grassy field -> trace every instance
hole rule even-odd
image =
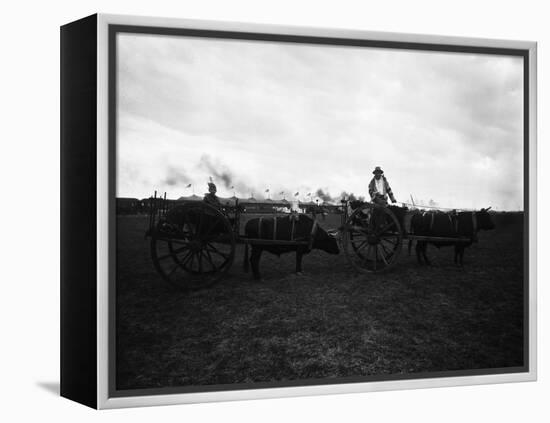
[[[413,253],[409,258],[405,247],[397,265],[385,274],[357,275],[352,271],[343,254],[335,256],[315,251],[304,258],[304,276],[294,275],[295,256],[291,254],[278,257],[264,253],[261,263],[263,281],[257,282],[242,271],[243,247],[238,248],[234,265],[225,279],[211,289],[184,295],[168,288],[156,273],[150,259],[148,242],[144,237],[148,218],[135,216],[122,216],[117,219],[117,323],[116,340],[117,389],[125,389],[260,382],[276,382],[308,379],[409,374],[439,371],[498,368],[523,365],[523,270],[522,215],[495,215],[497,230],[480,233],[480,241],[466,250],[463,269],[453,265],[453,249],[429,247],[428,253],[433,262],[432,266],[419,266]],[[335,215],[320,223],[328,227],[337,227],[339,217]]]

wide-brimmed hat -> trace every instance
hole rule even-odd
[[[372,173],[375,174],[382,174],[384,173],[382,169],[378,166],[377,166]]]

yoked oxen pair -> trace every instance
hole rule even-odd
[[[422,264],[422,257],[427,265],[431,264],[427,257],[427,245],[431,244],[439,248],[445,246],[454,246],[454,260],[455,264],[463,265],[464,250],[475,242],[477,242],[477,233],[481,230],[493,230],[495,226],[489,213],[488,212],[489,208],[478,211],[458,212],[447,213],[439,211],[432,211],[414,214],[411,220],[411,234],[417,236],[437,237],[448,238],[463,238],[464,240],[459,242],[449,240],[439,241],[417,240],[416,248],[416,252],[418,263]],[[409,253],[411,248],[411,242],[409,242]]]
[[[260,279],[259,263],[263,250],[279,256],[283,253],[296,252],[296,271],[299,275],[302,271],[302,261],[303,255],[308,254],[313,249],[318,249],[331,254],[339,254],[339,248],[336,238],[324,230],[310,217],[306,215],[288,215],[290,216],[256,218],[248,220],[245,226],[245,236],[250,239],[274,240],[273,244],[265,245],[251,243],[250,263],[255,279]],[[248,242],[245,247],[244,270],[248,272]],[[288,243],[284,241],[303,241],[299,245]]]

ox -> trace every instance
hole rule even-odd
[[[329,234],[310,217],[305,215],[293,215],[280,217],[262,217],[248,220],[245,226],[245,237],[252,239],[274,240],[273,244],[267,245],[261,245],[251,244],[250,264],[252,268],[254,279],[260,279],[259,263],[263,250],[279,256],[289,252],[296,252],[296,271],[299,275],[302,271],[302,257],[313,249],[319,249],[331,254],[339,254],[339,248],[336,238]],[[248,242],[245,247],[244,270],[248,272]],[[312,241],[307,244],[299,245],[285,244],[284,241]]]
[[[477,242],[477,234],[479,230],[492,230],[495,226],[489,213],[488,212],[489,208],[478,211],[445,213],[440,211],[433,211],[414,214],[411,219],[411,234],[421,236],[455,238],[460,237],[470,239],[462,242],[450,241],[436,241],[418,240],[416,246],[416,252],[418,263],[422,265],[422,257],[427,265],[431,264],[426,255],[428,244],[432,244],[439,248],[445,246],[454,246],[454,260],[455,264],[463,265],[464,250],[474,242]]]

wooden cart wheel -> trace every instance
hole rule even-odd
[[[345,223],[343,230],[343,246],[346,257],[352,266],[360,272],[378,272],[386,270],[396,263],[402,248],[403,235],[399,221],[390,209],[375,204],[367,203],[354,211]]]
[[[151,237],[151,256],[155,268],[165,281],[180,289],[187,290],[196,290],[209,287],[218,282],[229,269],[233,263],[235,252],[235,237],[229,220],[218,210],[204,203],[180,205],[169,210],[164,219],[159,222]]]

